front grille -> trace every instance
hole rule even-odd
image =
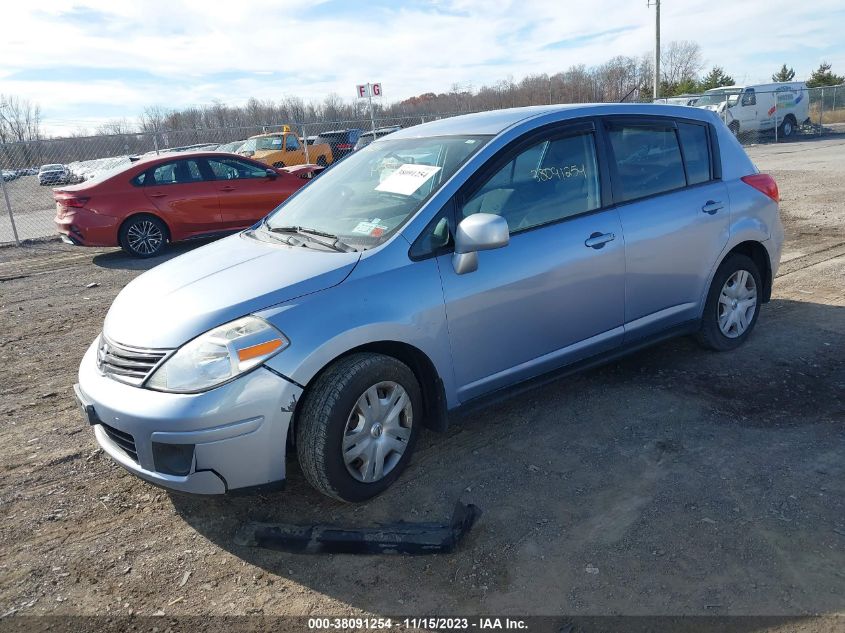
[[[105,375],[119,381],[134,385],[140,385],[148,376],[161,359],[167,354],[168,350],[160,350],[129,347],[115,343],[101,336],[97,352],[97,367]]]
[[[103,423],[102,426],[107,436],[131,458],[138,463],[138,459],[136,447],[134,439],[132,435],[109,426]]]

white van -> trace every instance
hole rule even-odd
[[[676,96],[661,98],[655,98],[652,102],[656,104],[690,106],[694,106],[701,95],[693,94],[684,94]]]
[[[795,133],[798,127],[809,122],[809,96],[805,82],[778,82],[774,83],[741,86],[728,86],[708,90],[700,97],[694,106],[717,112],[735,135],[744,132],[773,130],[777,127],[779,136],[788,137]]]

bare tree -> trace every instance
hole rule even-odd
[[[131,125],[127,119],[123,118],[108,121],[100,125],[96,129],[96,135],[124,135],[136,133],[135,127]]]
[[[160,133],[166,130],[165,120],[170,112],[158,106],[149,106],[144,109],[142,114],[139,118],[139,126],[142,131],[146,133]]]
[[[40,106],[36,103],[11,95],[0,94],[0,142],[21,142],[37,140],[41,138],[40,127],[41,119]]]
[[[696,42],[683,40],[670,42],[663,50],[661,57],[661,81],[670,89],[681,84],[695,82],[703,68],[704,64],[700,45]]]

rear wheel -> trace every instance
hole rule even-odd
[[[697,335],[698,341],[705,347],[719,351],[731,350],[742,344],[753,329],[759,314],[762,297],[762,283],[759,269],[752,259],[738,252],[728,256],[718,269],[710,287],[700,329]]]
[[[779,128],[779,133],[781,137],[785,138],[789,138],[794,134],[796,127],[796,122],[794,118],[789,114],[782,122]]]
[[[167,242],[167,229],[164,223],[156,217],[149,215],[140,215],[131,218],[124,223],[120,230],[119,237],[119,242],[124,251],[133,256],[141,258],[154,257],[162,252]]]
[[[397,479],[410,458],[422,419],[422,399],[420,387],[413,372],[403,363],[392,357],[378,354],[360,353],[343,358],[327,369],[316,381],[306,397],[296,421],[296,442],[299,461],[306,479],[319,491],[326,495],[347,502],[363,501],[381,493]]]

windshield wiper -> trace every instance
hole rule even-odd
[[[293,225],[292,226],[272,227],[265,221],[265,226],[268,231],[275,233],[287,233],[291,234],[302,235],[314,242],[333,249],[339,252],[357,252],[357,249],[343,242],[335,235],[312,228]],[[325,237],[332,241],[326,241],[318,239],[314,236]]]

